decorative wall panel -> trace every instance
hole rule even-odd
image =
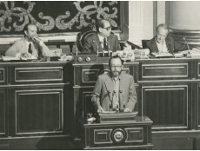
[[[58,1],[60,2],[52,1],[44,1],[42,2],[38,1],[34,2],[28,1],[14,1],[16,2],[10,1],[2,1],[0,4],[0,35],[15,34],[22,34],[23,29],[26,24],[30,23],[34,23],[38,28],[40,32],[38,33],[54,33],[73,32],[77,32],[83,30],[90,24],[95,23],[96,19],[103,18],[109,20],[114,29],[118,29],[120,22],[120,2],[112,1],[113,2],[104,1],[98,2],[100,1],[77,1],[79,2],[71,1]]]

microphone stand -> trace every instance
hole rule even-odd
[[[188,54],[191,55],[190,48],[188,44],[188,42],[187,42],[185,37],[183,37],[183,39],[185,42],[188,48]]]

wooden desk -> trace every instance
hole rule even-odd
[[[125,122],[105,123],[88,124],[84,124],[83,127],[83,134],[84,134],[82,138],[83,144],[84,149],[152,149],[153,145],[152,144],[151,133],[151,129],[152,121],[147,117],[136,117],[135,120]]]
[[[98,75],[102,73],[108,69],[108,58],[93,60],[86,62],[84,57],[82,62],[78,62],[76,57],[72,64],[64,62],[1,62],[0,67],[0,149],[5,149],[5,140],[9,145],[18,142],[23,145],[23,138],[33,144],[32,138],[39,140],[39,137],[53,137],[57,138],[66,137],[71,135],[77,137],[81,132],[81,126],[79,119],[86,120],[87,114],[95,111],[91,103],[91,94]],[[134,76],[135,83],[138,96],[138,102],[136,108],[140,116],[147,116],[153,121],[152,130],[152,142],[154,145],[153,149],[200,149],[200,117],[200,96],[200,59],[175,59],[160,59],[138,60],[134,62],[129,62],[124,64],[124,71]]]
[[[152,130],[152,137],[154,146],[153,149],[200,149],[198,142],[200,142],[200,111],[200,101],[199,97],[200,91],[200,59],[184,58],[179,59],[177,58],[170,58],[166,59],[141,59],[134,62],[129,62],[124,64],[124,71],[134,76],[138,100],[137,106],[136,108],[141,116],[148,116],[153,121]],[[75,117],[77,118],[85,119],[88,113],[94,112],[91,102],[91,94],[94,88],[95,83],[99,74],[108,67],[108,60],[104,58],[101,62],[99,58],[86,63],[84,56],[83,61],[79,63],[76,59],[73,64],[74,82],[74,109]],[[75,132],[80,135],[79,127]]]
[[[60,62],[0,62],[0,149],[20,149],[20,145],[16,145],[21,143],[21,146],[28,144],[33,147],[41,140],[41,136],[48,138],[54,137],[55,142],[57,138],[62,138],[70,136],[70,131],[69,127],[70,115],[69,107],[70,101],[69,97],[71,88],[70,85],[70,75],[67,73],[69,69],[69,64],[65,62]],[[26,141],[22,140],[26,137]]]

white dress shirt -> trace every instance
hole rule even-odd
[[[102,47],[104,50],[104,38],[106,38],[106,42],[107,40],[107,38],[108,37],[103,37],[98,34],[98,37]]]
[[[162,43],[158,43],[156,40],[156,44],[158,48],[159,53],[167,53],[168,51],[167,46],[165,41]]]

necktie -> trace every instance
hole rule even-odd
[[[105,37],[103,41],[104,49],[104,50],[108,50],[107,41]]]
[[[114,86],[113,97],[112,106],[113,110],[118,111],[119,111],[119,80],[118,82],[115,78],[113,81],[114,81]]]
[[[28,51],[31,55],[32,54],[31,43],[29,45]]]

